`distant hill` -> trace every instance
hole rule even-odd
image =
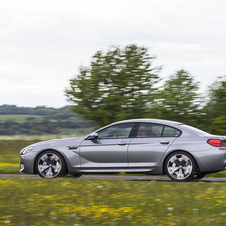
[[[66,106],[58,109],[56,108],[47,107],[43,106],[39,106],[34,108],[28,107],[18,107],[15,105],[1,105],[0,108],[0,115],[38,115],[47,116],[51,115],[52,116],[56,115],[65,117],[66,116],[75,116],[79,117],[79,115],[70,111],[72,106]]]
[[[44,106],[39,106],[34,108],[28,107],[18,107],[15,105],[0,105],[0,135],[33,135],[52,134],[56,134],[71,135],[77,133],[88,133],[94,126],[81,119],[81,115],[72,112],[71,109],[72,106],[66,106],[58,109]]]

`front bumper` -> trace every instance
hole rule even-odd
[[[35,159],[36,153],[32,152],[30,152],[24,155],[20,155],[20,173],[33,174],[35,173],[34,167],[35,165]]]
[[[24,173],[24,169],[25,169],[23,162],[20,162],[20,173]]]

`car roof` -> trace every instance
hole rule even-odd
[[[177,126],[183,124],[183,123],[178,122],[174,121],[159,119],[141,118],[143,119],[132,119],[119,121],[111,124],[111,125],[124,123],[137,122],[141,123],[141,122],[145,123],[149,123],[162,124],[172,126]]]

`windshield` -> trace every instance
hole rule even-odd
[[[200,135],[210,135],[210,134],[206,132],[201,130],[188,125],[183,124],[179,126],[186,128],[188,130]]]

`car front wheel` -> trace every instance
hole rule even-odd
[[[39,155],[36,161],[36,171],[39,175],[41,177],[47,178],[49,179],[64,175],[66,174],[66,166],[65,162],[63,158],[58,152],[51,150],[47,151],[45,151]]]
[[[165,165],[165,170],[169,178],[175,181],[190,181],[194,178],[194,174],[196,171],[196,163],[193,157],[189,154],[185,152],[181,151],[177,151],[169,155],[166,160]]]

